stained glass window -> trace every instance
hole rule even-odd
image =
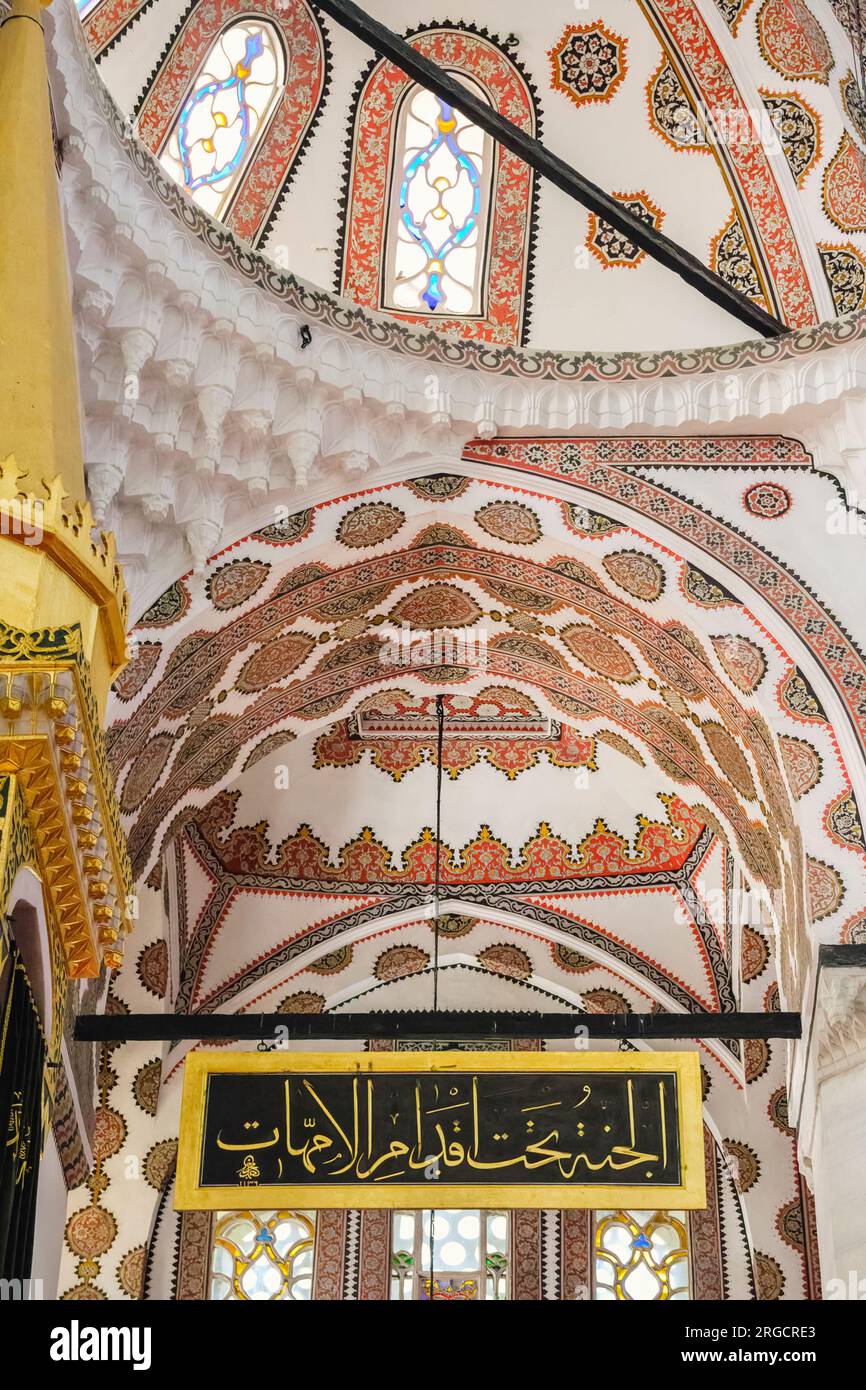
[[[285,1301],[309,1301],[312,1295],[315,1211],[237,1211],[218,1213],[215,1221],[211,1270],[211,1300]]]
[[[685,1212],[597,1211],[595,1217],[594,1262],[595,1275],[594,1298],[600,1300],[654,1301],[690,1299],[688,1245]]]
[[[437,1211],[394,1211],[392,1219],[391,1299],[406,1301],[429,1301],[431,1297],[430,1239],[431,1219],[433,1223],[432,1299],[442,1301],[507,1300],[509,1284],[509,1220],[506,1211],[441,1210]]]
[[[78,15],[83,19],[95,6],[100,0],[76,0],[76,6]]]
[[[284,47],[275,27],[263,19],[246,18],[225,28],[210,49],[192,83],[159,157],[165,169],[211,216],[218,217],[225,213],[243,172],[265,132],[286,82],[286,64]]]
[[[483,316],[485,251],[489,221],[494,155],[492,139],[447,103],[415,84],[405,95],[396,127],[390,214],[386,234],[383,308],[452,317]],[[460,79],[478,95],[485,95],[464,77]]]

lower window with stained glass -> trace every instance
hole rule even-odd
[[[315,1211],[241,1211],[217,1213],[214,1226],[211,1268],[211,1300],[233,1300],[266,1301],[309,1301],[312,1297],[312,1288],[315,1230]]]
[[[506,1300],[509,1296],[509,1214],[503,1211],[439,1210],[431,1211],[395,1211],[392,1216],[391,1269],[391,1300],[456,1301]],[[431,1220],[432,1224],[432,1294],[431,1289]]]
[[[594,1299],[599,1300],[651,1301],[686,1300],[691,1298],[686,1217],[685,1212],[621,1211],[596,1211],[594,1239]]]

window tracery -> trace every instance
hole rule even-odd
[[[601,1301],[680,1301],[689,1299],[689,1260],[685,1212],[641,1211],[619,1211],[595,1212],[594,1261],[594,1299]]]
[[[246,19],[224,29],[210,49],[181,108],[160,159],[165,168],[212,216],[219,217],[230,201],[247,164],[253,156],[284,87],[286,78],[285,51],[274,26],[268,22]]]
[[[215,1220],[211,1269],[211,1299],[222,1301],[309,1301],[312,1297],[313,1264],[315,1229],[315,1211],[257,1211],[218,1212]]]
[[[492,139],[454,108],[416,84],[403,99],[396,135],[393,205],[389,213],[386,241],[386,283],[383,307],[417,313],[429,312],[474,317],[484,313],[483,270],[488,229],[494,153]]]

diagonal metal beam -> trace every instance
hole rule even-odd
[[[788,331],[787,326],[758,306],[668,237],[648,225],[530,135],[508,120],[381,22],[371,17],[350,0],[314,0],[315,6],[439,98],[446,101],[562,191],[619,231],[622,235],[721,308],[764,337],[776,337]]]

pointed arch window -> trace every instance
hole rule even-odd
[[[137,119],[138,136],[159,159],[172,178],[206,211],[243,239],[256,244],[265,234],[318,113],[327,81],[327,55],[322,28],[305,0],[258,0],[253,7],[240,0],[197,0],[182,19],[165,58],[142,99]]]
[[[534,209],[534,171],[449,105],[419,86],[387,60],[378,60],[362,81],[350,130],[340,264],[339,292],[367,308],[385,310],[404,320],[487,341],[517,344],[523,341],[530,284]],[[538,134],[534,95],[516,63],[491,40],[470,30],[443,28],[418,33],[407,41],[523,130]]]
[[[212,45],[191,86],[160,157],[164,167],[212,217],[220,218],[232,199],[239,182],[268,125],[286,82],[285,49],[274,25],[264,20],[246,19],[229,25]]]
[[[404,95],[396,128],[391,197],[386,233],[383,307],[392,311],[482,318],[487,304],[485,268],[495,154],[494,141],[456,109],[416,84]],[[484,92],[464,78],[465,84],[484,100]]]

